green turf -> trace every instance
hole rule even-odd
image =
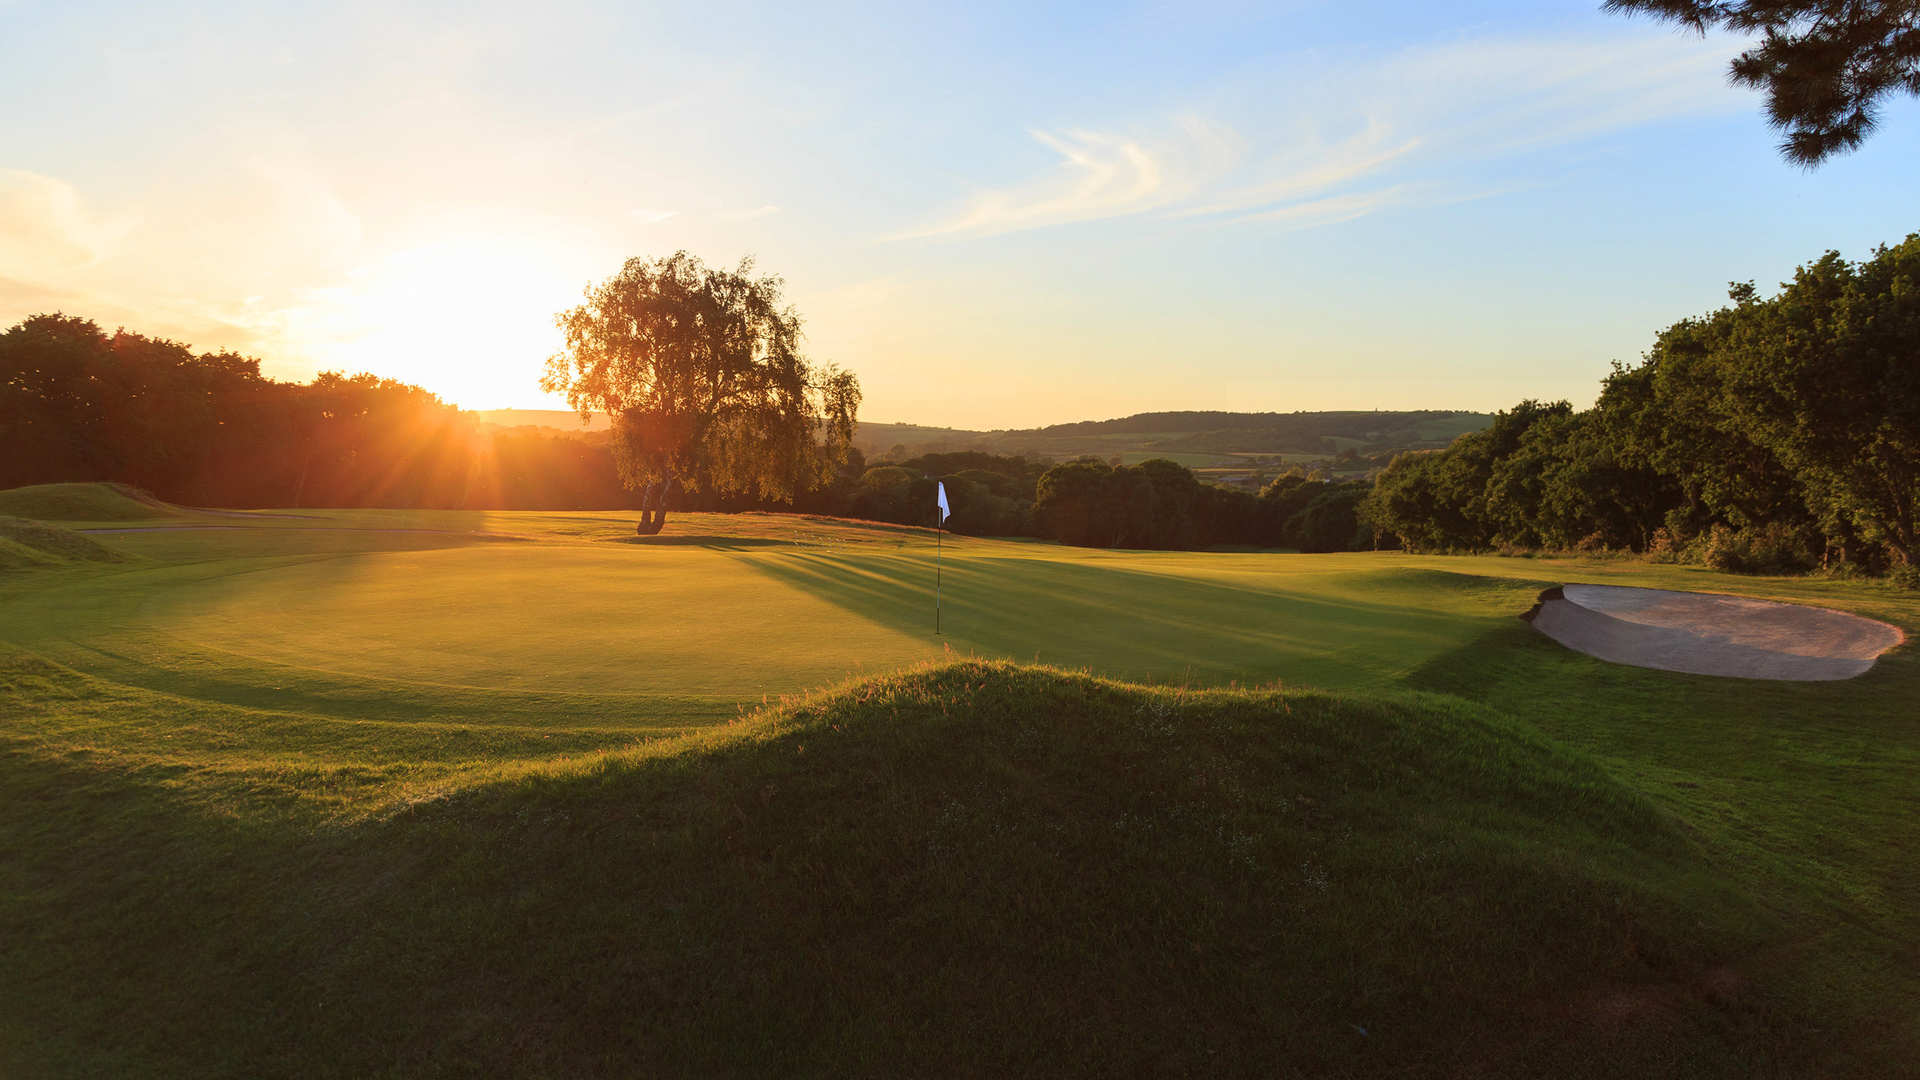
[[[20,570],[41,569],[56,565],[64,561],[35,546],[22,543],[0,534],[0,572]]]
[[[11,558],[1,554],[0,568],[24,568],[71,562],[120,562],[127,558],[123,553],[85,533],[39,521],[0,516],[0,540],[7,544],[1,551],[12,553]]]
[[[180,510],[138,489],[124,485],[93,483],[64,483],[38,485],[0,490],[0,515],[51,521],[133,521],[177,516]]]
[[[945,539],[939,557],[945,635],[932,634],[933,536],[926,531],[779,515],[675,515],[665,536],[641,540],[621,514],[291,511],[79,525],[129,561],[43,565],[0,576],[0,1053],[0,1075],[741,1074],[1228,1073],[1246,1075],[1883,1076],[1920,1057],[1920,784],[1920,660],[1906,647],[1843,684],[1758,684],[1615,667],[1563,650],[1515,619],[1545,583],[1593,581],[1714,589],[1843,607],[1920,629],[1920,603],[1874,583],[1742,578],[1634,562],[1088,551],[1040,543]],[[938,665],[975,656],[1057,666]]]

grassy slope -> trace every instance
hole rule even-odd
[[[137,489],[117,484],[87,483],[65,483],[29,486],[0,491],[0,515],[49,521],[131,521],[171,517],[180,513],[179,509],[156,499]]]
[[[1405,448],[1442,446],[1459,434],[1487,427],[1491,415],[1466,413],[1419,421],[1410,413],[1350,413],[1330,427],[1343,433],[1323,436],[1327,414],[1294,415],[1161,413],[1104,421],[1057,425],[1046,428],[984,432],[890,424],[861,424],[855,439],[872,460],[901,444],[913,455],[929,449],[955,450],[972,449],[1000,453],[1042,454],[1062,460],[1088,454],[1103,458],[1118,454],[1130,463],[1163,456],[1191,466],[1232,465],[1237,454],[1251,452],[1274,455],[1297,453],[1305,460],[1323,460],[1329,455],[1321,440],[1330,437],[1334,449],[1360,449],[1375,453]]]
[[[1049,1071],[1135,1071],[1152,1045],[1167,1069],[1268,1071],[1280,1061],[1338,1072],[1883,1075],[1916,1051],[1920,882],[1916,876],[1919,660],[1906,648],[1847,684],[1757,686],[1613,667],[1560,650],[1513,619],[1544,580],[1612,580],[1747,591],[1852,608],[1916,628],[1915,603],[1867,586],[1727,578],[1684,568],[1375,556],[1160,555],[970,541],[944,549],[948,626],[959,651],[1048,660],[1178,684],[1309,682],[1363,694],[1147,691],[1051,673],[975,667],[892,678],[700,736],[671,737],[759,698],[946,653],[925,628],[923,533],[763,515],[677,518],[666,543],[624,543],[618,516],[364,512],[111,536],[142,562],[0,578],[0,804],[0,935],[19,943],[0,964],[0,1060],[12,1073],[424,1070],[512,1060],[561,1073],[660,1064],[713,1072],[798,1060],[818,1071],[880,1071],[904,1059],[962,1072],[1041,1061]]]
[[[39,521],[0,516],[0,538],[7,546],[0,549],[0,568],[36,568],[47,565],[74,562],[119,562],[127,558],[122,552],[84,533]]]
[[[1700,994],[1721,956],[1755,947],[1768,920],[1712,874],[1679,826],[1596,768],[1464,702],[1275,693],[1150,691],[1049,671],[971,664],[878,679],[709,737],[486,781],[404,813],[333,824],[232,800],[193,806],[89,756],[48,762],[16,750],[0,767],[8,804],[60,803],[69,835],[57,852],[8,861],[8,931],[13,1055],[164,1071],[411,1075],[487,1062],[543,1073],[845,1073],[1207,1071],[1583,1072],[1680,1062],[1694,1075],[1749,1075],[1793,1030],[1760,1007],[1684,1010],[1653,1023],[1620,1023],[1607,1002],[1624,994]]]

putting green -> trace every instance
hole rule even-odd
[[[1141,681],[1199,686],[1279,684],[1365,691],[1477,678],[1484,643],[1513,628],[1544,583],[1535,574],[1570,570],[1524,560],[1417,558],[1391,554],[1316,555],[1095,551],[1041,543],[948,538],[938,555],[944,634],[932,632],[936,549],[926,531],[769,515],[680,515],[672,535],[635,543],[621,514],[495,514],[305,511],[299,518],[227,516],[156,531],[95,533],[133,561],[0,577],[0,641],[11,664],[51,664],[84,676],[88,693],[124,696],[124,722],[109,736],[98,711],[36,706],[49,735],[86,731],[117,755],[228,755],[239,769],[291,753],[304,762],[439,766],[594,749],[730,720],[764,702],[928,660],[965,656],[1035,661]],[[1585,574],[1679,581],[1684,570],[1592,563]]]
[[[1193,900],[1206,927],[1235,910],[1321,951],[1267,985],[1306,986],[1341,1040],[1352,1004],[1429,1019],[1464,969],[1502,989],[1549,954],[1568,1009],[1599,1008],[1636,985],[1653,1001],[1694,1001],[1700,971],[1750,979],[1748,1005],[1700,1004],[1678,1043],[1650,1029],[1649,1058],[1596,1058],[1598,1073],[1643,1075],[1647,1062],[1728,1062],[1721,1075],[1849,1075],[1796,1065],[1813,1045],[1867,1077],[1916,1058],[1915,971],[1887,943],[1917,941],[1920,652],[1896,647],[1859,678],[1833,683],[1743,683],[1607,663],[1557,645],[1519,620],[1546,583],[1601,583],[1755,596],[1844,609],[1920,633],[1920,603],[1880,582],[1746,578],[1630,560],[1135,552],[947,538],[940,559],[946,634],[931,632],[934,543],[925,531],[774,515],[676,515],[668,535],[637,543],[626,515],[375,511],[213,516],[177,509],[160,532],[107,517],[64,522],[125,557],[111,562],[54,556],[0,576],[0,794],[20,811],[0,833],[0,930],[22,946],[0,993],[0,1060],[117,1074],[213,1045],[284,1065],[282,1040],[247,1041],[361,1002],[292,1052],[329,1063],[391,1016],[518,1035],[547,1008],[628,1033],[641,983],[677,1000],[723,1001],[739,1028],[701,1029],[683,1045],[748,1045],[822,999],[811,979],[828,970],[917,1020],[942,1011],[873,981],[912,954],[946,965],[947,928],[966,925],[1021,964],[1087,930],[1103,955],[1133,957],[1131,940],[1173,941],[1199,986],[1300,1016],[1287,1000],[1205,974],[1250,971],[1237,931],[1204,957],[1162,915]],[[952,651],[1195,687],[1282,683],[1285,692],[1189,695],[971,664],[855,683],[842,695],[731,727],[741,708]],[[1034,920],[1032,883],[1088,854],[1116,872],[1113,891],[1047,887],[1076,912],[1066,933]],[[773,952],[732,954],[740,983],[702,993],[714,946],[764,933]],[[1374,972],[1377,955],[1411,958],[1375,989],[1327,995],[1315,971]],[[1538,1015],[1496,1011],[1465,1042],[1495,1045]],[[802,977],[746,1013],[734,1008],[782,964]],[[1109,902],[1145,881],[1169,890],[1116,921]],[[465,989],[490,983],[526,989],[474,1013]],[[936,878],[954,889],[945,905],[898,906]],[[845,1025],[806,1023],[781,1037],[814,1040]],[[1657,881],[1636,908],[1603,899]],[[1065,987],[1109,984],[1067,963]],[[1143,984],[1163,1011],[1164,964]],[[899,947],[872,927],[917,927]],[[834,968],[850,946],[875,964]],[[692,977],[659,980],[662,956]],[[978,881],[1009,886],[982,905]],[[1062,820],[1088,827],[1061,847]],[[1696,941],[1709,921],[1736,932]]]
[[[202,700],[378,721],[670,729],[735,716],[743,706],[950,654],[1034,660],[1142,679],[1203,685],[1275,682],[1358,688],[1390,681],[1481,634],[1531,597],[1533,583],[1484,579],[1357,558],[1088,552],[1049,545],[972,541],[949,545],[939,558],[944,634],[933,633],[934,551],[898,544],[776,545],[707,538],[677,545],[548,538],[526,543],[473,543],[456,534],[341,529],[334,535],[303,526],[111,534],[110,539],[153,560],[122,572],[68,576],[61,587],[22,594],[0,632],[51,660],[125,684]],[[288,557],[283,546],[345,537],[377,548]],[[380,551],[379,544],[450,546]]]
[[[489,545],[445,550],[379,553],[236,576],[164,606],[154,617],[188,649],[299,675],[472,690],[744,699],[764,692],[799,689],[869,658],[874,663],[898,665],[930,652],[925,640],[849,613],[829,601],[754,574],[723,554],[691,548],[637,551],[630,547],[569,545],[546,548]]]

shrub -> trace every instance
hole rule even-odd
[[[1806,528],[1775,522],[1736,531],[1724,525],[1715,525],[1703,539],[1703,559],[1708,565],[1730,572],[1753,574],[1797,574],[1812,570],[1819,561],[1813,540]]]
[[[1867,569],[1858,563],[1842,559],[1832,562],[1821,571],[1821,575],[1831,580],[1854,580],[1869,576]]]
[[[1656,529],[1649,541],[1646,553],[1648,560],[1655,563],[1671,564],[1681,561],[1682,547],[1676,540],[1674,534],[1667,527],[1663,526]]]
[[[1595,531],[1590,533],[1577,542],[1574,548],[1575,552],[1586,555],[1598,555],[1611,553],[1612,549],[1608,538],[1603,531]]]

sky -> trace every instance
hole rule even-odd
[[[343,3],[304,5],[0,0],[0,327],[55,310],[209,349],[240,349],[282,380],[364,370],[418,384],[465,408],[566,407],[536,385],[559,341],[553,318],[629,259],[687,250],[720,267],[748,258],[784,279],[812,356],[858,373],[866,419],[981,429],[1018,427],[1163,410],[1501,409],[1526,398],[1590,404],[1612,361],[1634,363],[1661,327],[1724,302],[1728,281],[1756,280],[1766,292],[1830,248],[1857,259],[1920,228],[1920,107],[1896,101],[1866,147],[1809,173],[1782,162],[1755,93],[1728,87],[1724,68],[1743,43],[1548,0],[887,5],[834,4]]]

